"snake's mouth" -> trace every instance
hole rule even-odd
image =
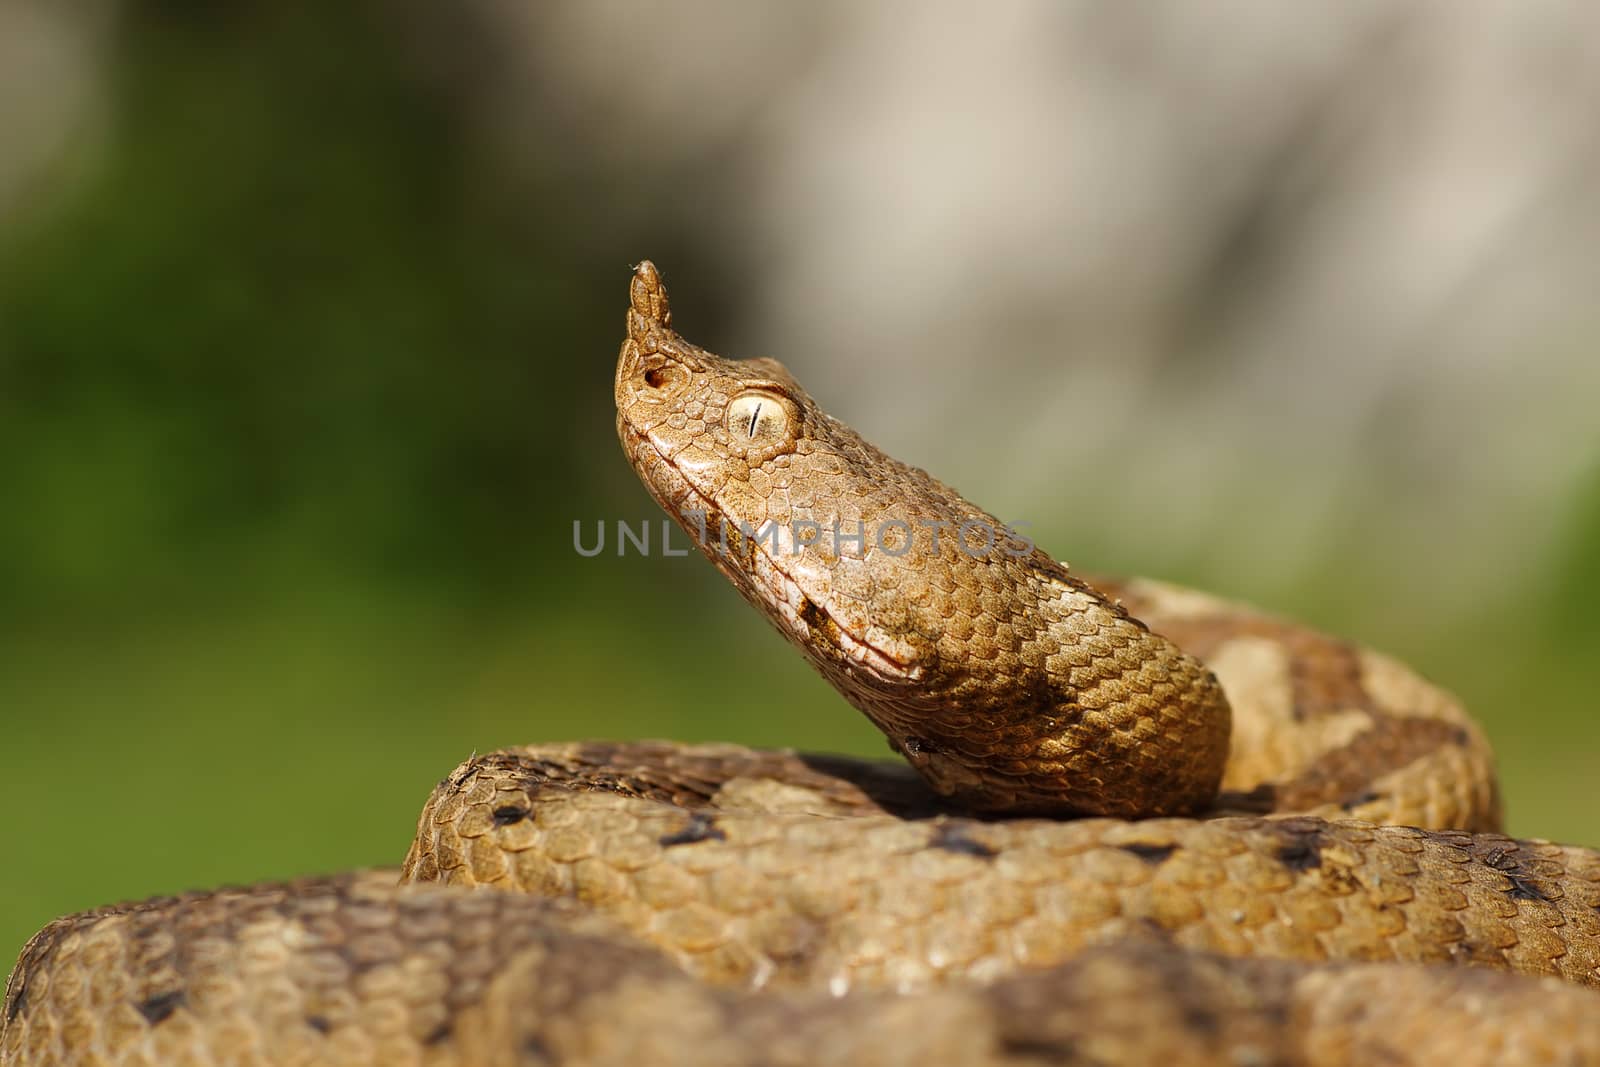
[[[695,487],[687,474],[644,433],[623,416],[618,421],[624,444],[635,456],[648,455],[651,462],[633,464],[651,495],[694,539],[701,550],[750,601],[762,609],[807,655],[820,663],[823,648],[834,647],[847,661],[890,685],[916,680],[922,673],[913,649],[892,650],[864,634],[827,608],[827,597],[809,594],[797,578],[782,566],[780,554],[774,553],[775,539],[726,534],[741,527],[711,498]],[[745,546],[743,552],[735,553],[734,544]],[[689,517],[704,516],[703,523]]]

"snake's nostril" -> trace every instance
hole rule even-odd
[[[643,378],[646,385],[652,388],[660,388],[666,383],[667,376],[661,368],[652,368],[645,371]]]

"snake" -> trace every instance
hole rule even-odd
[[[471,755],[431,789],[402,865],[110,905],[50,922],[23,947],[0,1008],[0,1067],[79,1064],[758,1065],[1197,1064],[1600,1064],[1600,852],[1504,835],[1492,751],[1457,699],[1389,656],[1220,598],[1153,580],[1081,576],[926,472],[891,458],[825,412],[774,359],[723,359],[678,335],[660,272],[648,260],[635,266],[614,386],[619,442],[647,490],[724,576],[888,742],[898,761],[671,741],[546,743]]]

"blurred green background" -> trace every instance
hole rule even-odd
[[[1156,216],[1103,184],[1029,172],[1030,158],[1074,134],[1036,118],[996,168],[967,176],[942,142],[942,171],[886,144],[868,169],[839,145],[871,141],[827,109],[868,113],[897,135],[1021,122],[1005,98],[963,116],[862,76],[887,31],[835,4],[773,28],[689,4],[673,27],[664,8],[560,6],[519,20],[488,4],[448,16],[425,4],[171,3],[9,8],[12,55],[76,56],[5,80],[0,231],[0,763],[0,949],[8,953],[49,917],[120,898],[399,860],[430,786],[475,749],[577,737],[673,737],[883,753],[882,741],[697,559],[577,556],[572,521],[658,519],[615,444],[610,388],[631,262],[649,256],[665,270],[685,335],[727,355],[776,354],[833,410],[896,453],[931,467],[1083,569],[1149,573],[1252,600],[1397,653],[1466,697],[1496,741],[1515,832],[1600,845],[1592,788],[1600,737],[1593,706],[1600,557],[1600,454],[1592,428],[1594,319],[1580,300],[1513,308],[1486,331],[1470,290],[1361,350],[1338,331],[1371,319],[1366,246],[1336,258],[1319,378],[1257,372],[1272,345],[1238,324],[1274,320],[1264,292],[1348,234],[1304,205],[1368,172],[1325,152],[1327,97],[1295,116],[1203,101],[1279,101],[1281,91],[1178,77],[1159,19],[1121,27],[1102,4],[1052,33],[1112,65],[1128,100],[1153,83],[1286,147],[1214,162],[1188,157]],[[1120,224],[1068,232],[1038,215],[1043,200],[1118,212],[1163,235],[1202,233],[1180,285],[1154,269],[1179,255]],[[1020,39],[961,19],[932,47],[1004,60]],[[1547,213],[1512,215],[1483,261],[1522,272],[1521,234],[1561,232]],[[1485,343],[1481,364],[1452,364],[1417,342],[1457,322]],[[1593,255],[1546,258],[1545,295],[1593,281]],[[877,192],[866,214],[926,222],[913,241],[886,221],[862,235],[862,204],[796,188]],[[82,100],[43,137],[29,119],[70,85]],[[1441,248],[1477,217],[1471,200],[1438,208]],[[1119,141],[1130,155],[1172,143],[1162,119]],[[1424,139],[1406,165],[1474,171]],[[1312,88],[1358,83],[1373,72],[1352,60]],[[1084,273],[1051,276],[1049,264],[1089,247]],[[1302,37],[1367,41],[1337,22]],[[831,178],[792,163],[841,158]],[[1095,418],[1119,423],[1125,438],[1088,433]],[[1243,394],[1257,422],[1216,405]],[[1049,314],[1099,327],[1064,335]],[[950,179],[949,212],[926,191]]]

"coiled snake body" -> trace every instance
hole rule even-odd
[[[646,486],[735,584],[890,741],[906,764],[672,743],[542,745],[470,758],[434,788],[403,868],[117,905],[53,922],[29,942],[6,986],[0,1064],[947,1064],[1600,1063],[1600,853],[1502,836],[1491,760],[1482,735],[1453,699],[1386,657],[1191,591],[1147,581],[1085,582],[924,472],[890,459],[821,411],[778,363],[718,359],[675,334],[658,272],[636,267],[616,387],[619,437]]]

